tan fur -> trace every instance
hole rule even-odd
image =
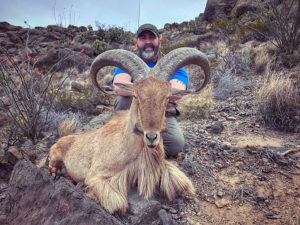
[[[70,176],[76,181],[84,181],[88,188],[87,195],[98,202],[111,213],[116,212],[125,213],[128,206],[127,198],[127,194],[130,188],[137,184],[139,193],[147,199],[151,198],[155,190],[159,189],[168,199],[172,200],[177,194],[186,193],[194,193],[194,189],[190,180],[172,163],[166,160],[163,145],[161,133],[166,129],[167,124],[165,116],[165,107],[171,94],[171,89],[169,84],[157,78],[151,77],[141,80],[135,83],[133,88],[135,97],[132,103],[130,110],[117,112],[107,124],[98,130],[75,134],[63,137],[54,145],[50,148],[50,169],[60,167],[63,162]],[[151,148],[144,134],[158,134],[157,143],[153,142],[156,146]]]

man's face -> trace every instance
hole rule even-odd
[[[157,55],[161,45],[161,40],[152,33],[153,32],[147,31],[145,31],[141,33],[137,40],[137,41],[136,45],[138,50],[139,55],[144,61],[149,62],[156,61],[157,59]]]

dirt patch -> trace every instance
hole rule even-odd
[[[242,136],[238,136],[234,137],[235,140],[237,144],[237,147],[243,148],[249,146],[267,146],[280,147],[283,145],[283,141],[281,139],[269,137],[262,136],[256,135],[240,135]]]

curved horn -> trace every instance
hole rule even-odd
[[[90,71],[90,77],[94,85],[100,90],[105,93],[105,92],[100,86],[97,80],[97,74],[100,69],[107,66],[115,66],[120,68],[124,70],[129,74],[133,77],[132,78],[133,82],[147,76],[150,69],[144,61],[138,57],[138,56],[133,53],[129,51],[118,49],[116,50],[110,50],[102,53],[95,58],[91,66]]]
[[[182,67],[183,67],[190,64],[194,64],[200,66],[203,70],[205,74],[205,78],[203,83],[201,87],[196,90],[196,92],[200,91],[201,89],[205,87],[208,82],[210,78],[210,68],[208,59],[206,55],[200,51],[193,48],[184,47],[173,50],[159,60],[155,67],[152,70],[155,76],[160,78],[166,81],[169,81],[173,74]]]

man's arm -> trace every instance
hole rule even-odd
[[[129,74],[125,73],[121,73],[117,75],[116,75],[113,82],[114,89],[117,95],[126,96],[132,96],[132,93],[130,92],[125,91],[121,89],[115,85],[114,84],[115,83],[131,83],[131,77]],[[181,90],[186,90],[186,85],[181,81],[177,79],[173,79],[170,81],[172,88],[173,88]]]
[[[117,83],[132,83],[131,80],[131,76],[129,74],[125,73],[121,73],[117,74],[114,78],[113,83],[114,90],[117,95],[126,96],[132,96],[132,92],[128,92],[121,89],[114,84]]]
[[[181,90],[186,90],[186,85],[181,81],[177,79],[172,79],[171,81],[170,79],[171,87],[173,88]]]

